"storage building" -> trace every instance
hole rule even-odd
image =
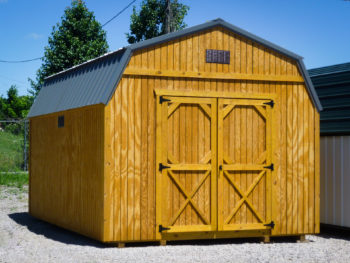
[[[104,242],[117,242],[156,241],[237,237],[264,237],[284,235],[305,235],[319,232],[319,112],[322,108],[300,56],[219,19],[134,44],[48,77],[30,111],[30,215]]]
[[[321,172],[320,176],[321,180],[321,223],[333,226],[350,228],[350,204],[348,203],[350,199],[350,63],[335,65],[308,70],[324,109],[321,113],[320,118],[320,126],[321,138],[320,142],[321,166]]]

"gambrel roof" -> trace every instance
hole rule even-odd
[[[91,105],[102,104],[107,105],[114,92],[131,57],[134,51],[182,37],[212,28],[220,26],[229,30],[237,34],[260,44],[274,51],[297,61],[299,69],[305,81],[308,92],[317,110],[321,111],[322,107],[316,93],[304,64],[302,57],[274,44],[237,27],[232,25],[221,19],[216,19],[206,23],[143,41],[109,53],[53,75],[45,79],[44,84],[29,112],[28,117],[32,117]]]

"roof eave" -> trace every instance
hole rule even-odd
[[[301,58],[297,60],[297,61],[299,69],[305,81],[306,86],[308,87],[307,90],[315,106],[318,111],[319,112],[323,110],[323,108],[320,102],[320,101],[310,77],[303,61]]]

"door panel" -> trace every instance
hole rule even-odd
[[[158,238],[167,233],[227,230],[248,230],[271,229],[265,225],[271,223],[271,200],[272,146],[271,139],[272,125],[273,101],[269,99],[240,99],[188,97],[157,95],[157,147],[156,156],[158,169],[156,183],[156,213],[158,232]]]
[[[217,193],[216,189],[217,185],[216,171],[217,167],[216,145],[217,131],[217,98],[198,98],[159,96],[157,100],[159,115],[161,119],[157,128],[157,134],[161,139],[161,145],[159,149],[158,163],[160,183],[157,187],[157,208],[160,203],[162,208],[157,210],[157,217],[160,225],[165,233],[175,232],[213,230],[217,228],[216,213]]]
[[[271,196],[270,185],[271,169],[267,168],[271,163],[271,105],[267,105],[271,100],[237,99],[218,99],[218,156],[219,174],[218,191],[219,195],[218,202],[218,226],[219,230],[237,230],[268,229],[265,224],[270,223],[271,213],[270,201]]]

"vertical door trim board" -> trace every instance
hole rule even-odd
[[[162,124],[162,104],[158,103],[161,96],[157,95],[156,98],[156,152],[156,165],[160,163],[161,163],[162,141],[161,137],[162,131],[161,132]],[[162,213],[161,190],[160,192],[161,186],[162,174],[157,167],[155,167],[156,175],[156,198],[155,203],[156,207],[155,212],[156,210],[156,239],[159,240],[161,239],[161,233],[157,230],[159,226],[161,223],[162,216],[161,211]]]

